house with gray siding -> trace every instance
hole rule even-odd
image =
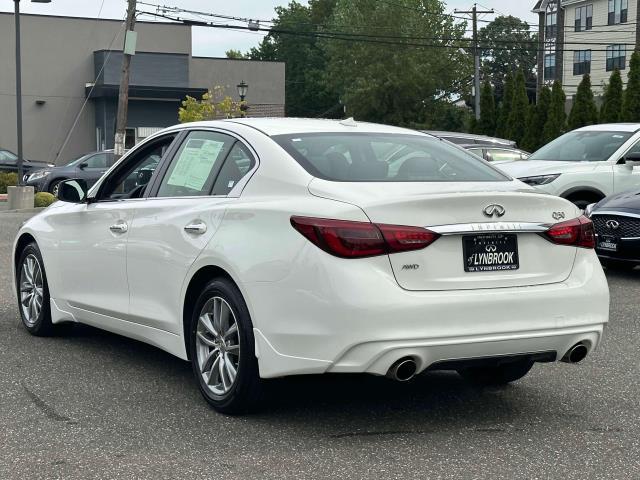
[[[556,79],[561,81],[568,98],[576,94],[577,87],[585,73],[590,73],[594,92],[597,96],[602,94],[604,84],[608,81],[614,69],[620,69],[624,85],[626,84],[630,57],[640,37],[640,19],[637,0],[537,0],[533,10],[539,17],[538,88],[551,83]]]
[[[84,18],[22,14],[21,18],[24,154],[26,158],[63,164],[85,152],[113,147],[125,27],[121,21]],[[193,57],[192,50],[191,26],[157,22],[136,22],[137,46],[131,65],[127,133],[128,147],[158,130],[178,122],[177,114],[181,101],[188,95],[198,98],[209,89],[220,85],[226,94],[238,101],[236,85],[243,80],[249,85],[247,99],[250,116],[284,116],[285,63],[219,58]],[[14,14],[0,12],[0,66],[0,147],[16,150],[15,45]]]

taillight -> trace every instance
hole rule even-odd
[[[550,227],[544,234],[545,237],[557,244],[575,246],[585,248],[595,248],[595,238],[593,225],[590,219],[582,215],[581,217],[556,224]]]
[[[390,225],[319,218],[292,216],[291,221],[292,226],[318,247],[330,254],[344,258],[361,258],[421,249],[426,247],[438,238],[438,234],[419,227]]]

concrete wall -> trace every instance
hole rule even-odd
[[[636,34],[637,0],[628,0],[628,18],[626,23],[607,26],[608,18],[608,0],[586,0],[584,1],[566,1],[562,3],[565,10],[565,47],[563,85],[567,96],[575,95],[582,76],[573,76],[573,50],[592,50],[591,71],[591,79],[595,95],[601,95],[603,83],[608,82],[612,72],[606,72],[606,45],[621,44],[635,44]],[[593,4],[593,29],[588,31],[575,32],[573,28],[575,24],[575,8],[589,4]],[[626,69],[621,71],[623,82],[626,86],[629,67],[629,61],[634,48],[633,45],[627,45]],[[593,43],[597,41],[598,45],[578,45],[584,42]]]
[[[40,160],[53,161],[85,99],[85,84],[94,81],[93,51],[111,48],[122,48],[123,40],[122,22],[116,21],[30,15],[21,15],[22,43],[22,67],[24,150],[25,157]],[[15,103],[15,35],[13,14],[0,13],[0,98],[0,145],[16,151]],[[138,50],[152,52],[191,53],[191,32],[188,26],[142,22],[137,24],[138,38]],[[60,155],[58,163],[91,150],[95,149],[95,118],[94,106],[90,100],[85,107],[66,149]],[[36,99],[45,100],[45,104],[41,106],[35,104]]]

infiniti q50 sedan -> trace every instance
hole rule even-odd
[[[332,372],[364,372],[404,381],[425,370],[453,369],[472,382],[500,384],[523,378],[536,362],[580,361],[599,344],[608,315],[608,287],[595,253],[592,223],[568,200],[538,193],[468,153],[430,135],[405,129],[345,120],[237,119],[186,124],[165,129],[138,145],[113,166],[89,191],[81,178],[61,183],[56,203],[27,222],[18,233],[14,248],[16,294],[23,324],[33,335],[48,335],[62,322],[81,322],[147,342],[192,363],[197,384],[205,399],[220,412],[239,413],[258,406],[266,378]]]

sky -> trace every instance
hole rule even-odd
[[[140,4],[145,1],[149,3],[180,7],[186,9],[242,17],[251,17],[259,19],[273,19],[275,6],[286,6],[289,0],[143,0],[139,0],[139,9],[147,9],[153,12],[154,8]],[[127,0],[52,0],[50,4],[32,3],[27,0],[22,0],[20,4],[21,12],[52,15],[80,16],[94,18],[124,18]],[[232,49],[239,50],[244,52],[259,44],[264,34],[256,32],[223,30],[210,28],[193,27],[193,55],[200,56],[224,57],[227,50]],[[483,4],[478,4],[478,8],[495,9],[497,13],[517,16],[533,24],[537,23],[536,17],[530,11],[535,2],[526,0],[483,0]],[[446,11],[451,14],[455,8],[467,10],[472,7],[473,0],[451,0],[446,2]],[[9,0],[0,0],[0,11],[13,11],[13,2]],[[485,15],[479,18],[493,19],[496,15]],[[305,4],[305,0],[298,0]],[[151,20],[149,16],[144,20]]]

